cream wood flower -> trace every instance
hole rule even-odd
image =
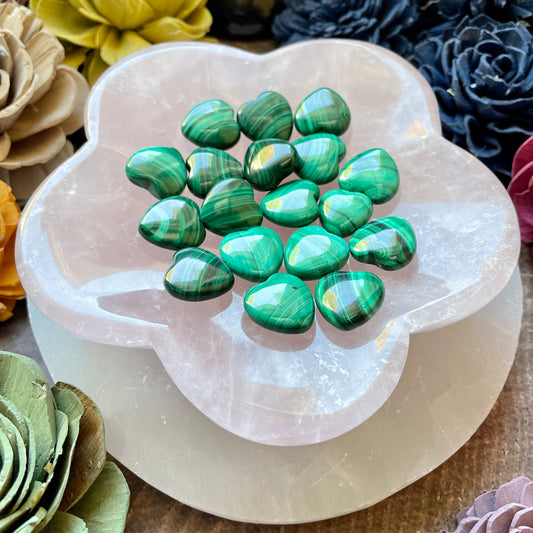
[[[65,54],[62,44],[42,23],[31,10],[14,3],[2,3],[0,7],[0,178],[10,184],[17,199],[25,200],[43,176],[41,166],[53,160],[56,165],[72,154],[73,150],[66,136],[83,126],[83,112],[88,90],[88,84],[81,74],[72,68],[61,64]]]

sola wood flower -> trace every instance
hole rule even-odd
[[[106,461],[103,421],[97,407],[85,394],[68,384],[58,383],[50,389],[39,366],[31,358],[0,351],[0,457],[0,531],[81,533],[94,530],[115,533],[123,531],[129,502],[129,489],[122,474],[116,465]]]
[[[457,516],[458,526],[454,533],[531,533],[533,529],[533,482],[525,476],[521,476],[503,485],[497,489],[487,492],[476,498],[472,507],[461,510]],[[449,533],[444,530],[440,533]]]
[[[15,266],[15,259],[14,248],[16,231],[20,215],[20,210],[16,204],[16,200],[11,191],[11,188],[5,183],[0,181],[0,321],[4,321],[11,317],[13,308],[17,300],[24,298],[25,294],[19,279]]]
[[[28,5],[54,34],[68,43],[66,63],[76,68],[83,64],[85,74],[91,85],[106,68],[128,54],[152,44],[170,41],[184,41],[201,39],[209,31],[212,21],[211,14],[205,6],[207,0],[132,0],[120,2],[105,0],[31,0]]]
[[[0,8],[0,178],[10,184],[17,199],[24,200],[52,169],[73,153],[72,147],[65,136],[82,127],[84,106],[88,91],[88,86],[84,78],[72,68],[60,65],[64,57],[64,49],[59,41],[49,30],[45,29],[32,11],[15,3],[1,3]]]
[[[511,181],[508,187],[508,191],[515,206],[517,212],[522,240],[523,242],[528,244],[533,242],[533,137],[530,137],[527,141],[520,146],[513,159],[511,175]]]

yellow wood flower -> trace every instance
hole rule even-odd
[[[170,41],[182,41],[197,40],[203,38],[210,28],[213,19],[209,11],[205,6],[208,0],[30,0],[29,6],[50,30],[58,37],[64,41],[67,52],[65,60],[66,64],[76,68],[83,64],[83,71],[91,85],[106,68],[130,53],[152,44]]]
[[[12,316],[12,311],[16,301],[25,297],[25,293],[18,276],[15,265],[15,257],[14,250],[16,230],[20,216],[20,210],[16,204],[16,200],[11,191],[11,188],[4,182],[0,181],[0,321],[4,321]]]

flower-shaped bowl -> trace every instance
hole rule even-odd
[[[328,440],[361,424],[380,408],[398,383],[407,356],[410,334],[444,326],[470,315],[491,301],[504,288],[516,265],[520,243],[516,215],[506,191],[494,175],[475,158],[442,138],[436,101],[424,79],[400,57],[375,45],[354,41],[325,40],[295,44],[261,56],[221,45],[178,43],[158,45],[129,56],[105,73],[92,90],[86,110],[87,144],[49,177],[24,210],[18,233],[17,268],[30,300],[49,318],[72,333],[95,342],[154,349],[172,380],[197,408],[220,426],[249,440],[272,445],[304,445]],[[306,95],[326,85],[343,96],[353,114],[350,128],[342,137],[347,147],[346,160],[369,148],[381,147],[391,154],[400,170],[401,187],[394,200],[374,208],[373,218],[394,214],[406,218],[417,233],[417,257],[404,269],[388,273],[351,259],[346,269],[373,271],[383,280],[386,294],[382,307],[368,323],[350,332],[337,330],[318,315],[312,328],[298,336],[271,332],[252,322],[243,311],[243,294],[252,284],[239,279],[231,291],[216,299],[195,303],[175,299],[163,289],[163,275],[171,264],[172,252],[147,243],[137,232],[138,219],[157,199],[127,181],[123,167],[132,152],[150,145],[171,145],[186,157],[195,147],[180,134],[180,122],[194,104],[218,97],[236,109],[268,89],[285,95],[294,110]],[[242,160],[249,142],[243,137],[229,152]],[[210,233],[201,247],[217,252],[220,238]],[[283,240],[290,233],[278,227]]]

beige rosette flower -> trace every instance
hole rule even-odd
[[[73,153],[73,149],[66,136],[78,130],[83,124],[83,114],[85,102],[89,90],[86,80],[73,68],[61,65],[65,52],[60,42],[42,23],[31,10],[15,3],[2,3],[0,7],[0,178],[12,186],[14,195],[23,203],[39,183],[58,165]]]

